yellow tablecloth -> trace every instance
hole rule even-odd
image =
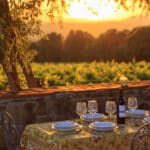
[[[26,127],[21,139],[21,143],[25,148],[35,150],[129,150],[132,137],[137,130],[139,128],[136,128],[130,127],[129,123],[125,124],[127,125],[120,126],[114,131],[96,132],[92,132],[87,125],[84,129],[77,133],[69,133],[65,133],[54,131],[51,127],[52,123],[48,122],[48,123],[33,124]]]

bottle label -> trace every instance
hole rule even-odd
[[[119,105],[119,117],[124,118],[125,116],[125,108],[126,110],[125,105]]]

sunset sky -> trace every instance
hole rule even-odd
[[[129,17],[136,16],[138,16],[142,14],[142,9],[139,9],[138,4],[138,2],[135,6],[134,11],[132,9],[132,4],[131,0],[126,0],[127,6],[127,7],[131,9],[126,10],[122,8],[123,7],[118,8],[118,4],[116,3],[112,0],[83,0],[79,1],[73,1],[68,8],[68,14],[63,18],[70,20],[87,21],[96,21],[113,20],[121,20],[125,19]],[[68,1],[70,0],[65,0]]]
[[[140,26],[146,26],[150,25],[150,16],[146,17],[143,13],[140,12],[143,11],[136,6],[139,4],[135,5],[135,9],[133,12],[131,9],[125,10],[122,8],[118,8],[116,3],[112,0],[113,1],[107,0],[83,0],[79,1],[74,1],[70,6],[68,9],[68,14],[65,14],[63,18],[63,27],[59,27],[61,26],[56,22],[57,23],[52,23],[46,20],[43,21],[42,28],[45,32],[46,33],[53,32],[57,32],[62,33],[65,37],[71,29],[76,30],[81,30],[86,31],[90,33],[95,36],[97,36],[102,33],[109,29],[114,28],[119,29],[117,30],[129,29],[129,30],[135,27]],[[128,6],[132,5],[131,0],[126,0]]]

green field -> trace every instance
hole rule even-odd
[[[82,84],[99,83],[103,83],[116,82],[119,80],[120,76],[126,76],[129,80],[129,81],[150,80],[150,62],[143,61],[139,62],[122,63],[118,63],[114,61],[110,61],[112,62],[102,62],[82,63],[32,63],[32,68],[35,75],[35,76],[38,80],[43,86],[64,85],[73,85]],[[8,85],[6,77],[3,72],[2,68],[0,68],[0,88],[4,88]],[[23,86],[25,84],[24,79],[25,78],[21,75],[22,82]]]

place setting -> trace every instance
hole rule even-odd
[[[128,110],[126,111],[127,117],[136,118],[143,118],[149,116],[149,112],[145,110],[141,109],[138,109],[138,102],[136,97],[133,96],[128,98],[128,103],[127,104]]]
[[[115,105],[114,101],[108,101],[106,102],[106,106],[105,110],[109,115],[109,121],[104,121],[107,119],[106,115],[97,113],[98,112],[97,101],[95,100],[91,100],[89,101],[88,102],[88,111],[90,115],[91,113],[91,116],[89,118],[91,119],[91,123],[88,125],[89,131],[89,132],[94,133],[96,133],[108,131],[114,131],[117,127],[116,123],[115,123],[111,121],[112,117],[112,116],[116,111],[116,103]]]
[[[82,122],[83,115],[87,113],[87,109],[86,104],[85,102],[77,102],[76,107],[76,112],[80,119],[80,122],[68,121],[64,121],[54,122],[52,125],[52,129],[64,135],[66,135],[71,134],[71,135],[80,133],[83,127]]]
[[[57,134],[65,136],[66,135],[75,135],[79,133],[80,133],[81,129],[81,125],[75,122],[71,121],[57,121],[59,122],[54,122],[51,127],[53,130],[57,132]]]
[[[106,103],[105,111],[108,115],[108,117],[109,121],[97,121],[90,124],[89,127],[90,128],[95,131],[114,131],[117,127],[116,123],[114,122],[112,122],[112,117],[113,115],[116,111],[116,105],[114,101],[110,100],[109,99]]]
[[[98,105],[96,100],[89,100],[88,103],[88,111],[87,109],[88,113],[84,113],[82,117],[82,119],[83,121],[88,123],[88,124],[92,122],[97,121],[103,120],[107,117],[103,114],[102,113],[98,113]]]
[[[149,110],[148,112],[148,110],[140,109],[138,107],[138,102],[137,97],[131,96],[127,98],[129,99],[128,100],[127,104],[128,110],[126,112],[126,117],[130,119],[130,123],[137,126],[141,126],[141,124],[148,122],[150,122]]]

